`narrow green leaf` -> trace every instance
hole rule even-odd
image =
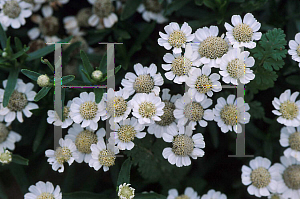
[[[80,56],[82,60],[83,64],[83,65],[89,76],[91,75],[94,70],[94,69],[89,60],[86,53],[85,52],[81,50],[80,52]]]
[[[8,199],[8,197],[5,192],[5,188],[1,180],[0,183],[0,198],[3,199]],[[1,28],[1,23],[0,26]]]
[[[71,57],[71,53],[77,48],[81,48],[80,47],[82,43],[78,41],[78,42],[73,43],[68,46],[67,47],[63,52],[62,60],[62,64],[63,66],[67,65],[67,64],[69,61]]]
[[[108,199],[111,197],[105,194],[99,194],[90,192],[86,192],[82,191],[82,192],[65,193],[63,193],[63,199],[83,199],[81,198],[88,199]]]
[[[12,155],[12,162],[20,165],[26,165],[26,167],[29,163],[29,160],[19,155],[13,154]]]
[[[107,53],[105,53],[102,58],[98,69],[102,71],[104,74],[107,70]]]
[[[10,43],[11,37],[9,36],[6,42],[6,51],[9,56],[12,54],[11,45]]]
[[[119,184],[128,183],[126,184],[130,183],[130,177],[131,163],[132,165],[130,158],[129,158],[125,160],[122,165],[120,170],[119,175],[117,182],[117,186],[121,185]]]
[[[74,80],[75,78],[75,76],[73,75],[66,75],[68,76],[63,76],[62,79],[62,85],[65,85],[70,82]]]
[[[125,6],[121,15],[121,20],[123,21],[130,17],[131,16],[135,13],[139,5],[141,4],[142,0],[127,0]]]
[[[17,51],[21,51],[23,49],[22,44],[22,43],[18,37],[15,37],[14,39]]]
[[[7,83],[4,94],[3,101],[3,106],[6,107],[8,105],[9,99],[15,88],[17,82],[19,71],[19,70],[20,69],[16,68],[10,71]]]
[[[166,9],[164,14],[167,16],[171,15],[173,12],[179,10],[184,6],[192,0],[183,0],[185,1],[179,0],[175,0],[173,1],[169,4],[168,5]]]
[[[10,59],[13,60],[18,58],[24,54],[28,51],[30,47],[27,47],[18,52],[13,55]]]
[[[44,60],[42,56],[41,59],[41,61],[42,63],[47,65],[50,69],[52,72],[53,73],[54,73],[54,69],[53,65],[48,61],[50,60],[45,59]]]
[[[34,81],[38,81],[37,80],[40,75],[42,75],[42,74],[26,69],[22,69],[21,72],[26,76],[32,80]]]
[[[42,117],[40,124],[38,126],[35,137],[33,143],[33,151],[36,152],[36,151],[40,145],[43,138],[45,134],[47,128],[47,124],[46,120],[47,118],[47,114],[44,114]]]
[[[103,93],[103,91],[104,93],[103,88],[94,88],[95,98],[96,103],[100,103],[101,99],[102,99]]]
[[[289,76],[285,79],[287,83],[294,85],[298,85],[299,87],[300,83],[300,80],[299,82],[300,76],[298,75],[291,75]]]
[[[6,48],[6,44],[7,38],[6,34],[0,22],[0,41],[2,48],[2,49]]]
[[[154,193],[137,193],[134,198],[135,199],[166,199],[166,196],[160,194]]]
[[[86,78],[92,83],[93,83],[93,81],[89,75],[88,75],[86,71],[82,69],[83,70],[81,70]]]
[[[51,89],[53,87],[43,87],[36,95],[34,99],[35,102],[36,100],[36,102],[40,100],[47,95],[47,94]]]

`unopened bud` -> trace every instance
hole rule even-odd
[[[2,55],[2,57],[7,57],[7,52],[3,52]]]
[[[50,81],[49,77],[45,74],[46,75],[40,75],[37,80],[37,84],[41,87],[45,87],[49,86]]]
[[[102,78],[103,74],[100,70],[97,70],[93,71],[91,76],[93,80],[98,81]]]
[[[12,156],[10,151],[6,150],[4,151],[6,152],[0,153],[0,162],[3,164],[7,164],[11,162],[12,160]]]

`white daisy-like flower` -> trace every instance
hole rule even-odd
[[[276,115],[279,116],[277,119],[278,122],[287,126],[291,126],[295,127],[300,126],[300,111],[299,113],[300,107],[300,100],[296,101],[295,101],[299,94],[299,92],[294,92],[292,95],[290,89],[287,89],[285,92],[280,95],[279,99],[275,97],[272,103],[276,110],[271,111]]]
[[[187,187],[184,192],[184,194],[180,195],[179,195],[177,190],[175,189],[171,189],[168,191],[168,195],[167,199],[200,199],[200,195],[199,197],[198,194],[193,188],[189,187]]]
[[[43,17],[39,15],[32,15],[31,20],[35,23],[39,25],[39,27],[35,27],[30,29],[27,33],[28,37],[32,40],[33,40],[37,39],[41,34],[42,39],[43,37],[46,42],[57,42],[61,40],[55,35],[58,33],[60,25],[59,22],[58,18],[54,16],[52,16],[53,12],[53,10],[49,8],[51,7],[49,6],[42,8],[42,13]]]
[[[246,124],[249,122],[250,118],[250,114],[247,112],[250,108],[248,104],[249,103],[244,103],[244,99],[241,97],[235,99],[235,95],[230,95],[227,97],[227,101],[222,97],[221,97],[217,99],[217,103],[214,109],[213,110],[215,117],[214,119],[217,123],[223,133],[226,133],[233,130],[237,133],[241,133],[242,131],[242,127],[240,123],[242,123]]]
[[[100,113],[101,119],[104,120],[111,118],[114,122],[119,122],[127,118],[131,111],[131,104],[126,101],[129,97],[129,93],[128,90],[120,88],[119,91],[115,91],[111,88],[109,88],[106,94],[105,92],[100,103],[101,108]]]
[[[234,48],[245,47],[249,48],[251,49],[256,47],[256,43],[252,41],[255,40],[260,40],[262,33],[257,31],[260,29],[261,25],[254,17],[251,13],[247,13],[244,17],[242,22],[242,19],[240,15],[233,15],[231,19],[232,24],[233,26],[225,22],[225,26],[226,30],[227,30],[226,35],[231,44]]]
[[[57,149],[55,151],[50,149],[45,151],[45,156],[49,158],[48,159],[47,161],[52,165],[52,169],[61,173],[64,172],[64,164],[66,161],[69,165],[70,166],[74,161],[74,160],[79,158],[78,152],[76,148],[76,146],[71,139],[66,139],[60,138],[59,143],[60,147],[57,147]]]
[[[255,75],[252,70],[248,69],[253,66],[254,66],[255,61],[253,57],[249,57],[250,53],[250,52],[246,51],[240,52],[240,51],[239,47],[238,49],[234,49],[230,50],[227,54],[223,55],[220,65],[220,69],[219,73],[223,76],[222,80],[226,83],[229,84],[231,83],[235,85],[238,85],[238,79],[242,84],[246,84],[248,83],[255,78]]]
[[[170,128],[176,128],[176,119],[174,116],[175,105],[175,101],[181,97],[183,97],[179,94],[171,96],[169,93],[171,91],[168,89],[163,89],[162,92],[162,100],[165,104],[164,108],[163,109],[164,114],[161,117],[160,115],[161,120],[159,121],[155,121],[155,123],[149,125],[148,129],[148,133],[150,134],[154,134],[156,138],[161,138],[163,133],[170,131]]]
[[[47,114],[48,114],[47,122],[56,126],[61,126],[62,128],[66,128],[72,125],[73,121],[70,117],[69,112],[70,114],[70,107],[72,103],[72,102],[70,99],[67,104],[67,106],[64,106],[63,115],[64,119],[63,123],[62,121],[58,115],[56,111],[52,110],[48,110]]]
[[[201,133],[197,133],[192,136],[193,130],[193,126],[189,125],[185,127],[182,125],[176,128],[172,128],[172,130],[163,134],[163,140],[167,142],[172,142],[172,148],[168,147],[163,150],[162,154],[165,159],[168,159],[169,163],[173,165],[176,164],[177,167],[188,166],[192,163],[191,162],[190,157],[194,159],[197,159],[198,157],[202,157],[204,156],[204,152],[201,148],[205,147],[204,137]]]
[[[43,4],[44,3],[49,3],[45,5],[42,8],[42,10],[47,10],[52,13],[53,13],[54,9],[56,10],[59,8],[57,7],[62,7],[63,4],[66,4],[70,1],[68,0],[49,0],[51,1],[47,0],[34,0],[35,3]]]
[[[80,124],[81,122],[81,127],[87,127],[89,126],[92,130],[96,130],[98,127],[98,121],[100,120],[101,110],[103,110],[103,108],[100,104],[102,103],[96,104],[95,99],[95,95],[92,91],[88,94],[87,92],[82,92],[79,97],[74,98],[70,107],[70,116],[74,122]]]
[[[185,125],[188,121],[193,126],[195,126],[198,122],[201,127],[206,127],[208,123],[207,122],[207,121],[211,121],[214,119],[214,115],[212,110],[207,108],[212,105],[212,100],[208,99],[206,95],[204,95],[203,99],[199,101],[195,97],[191,96],[188,92],[184,94],[184,96],[176,100],[175,104],[174,117],[179,120],[178,121],[178,125]]]
[[[88,20],[88,23],[93,27],[94,27],[100,24],[103,24],[105,28],[110,28],[118,21],[118,17],[117,16],[113,11],[114,11],[114,7],[112,3],[112,0],[88,0],[89,3],[93,5],[93,9],[92,10],[93,14],[91,16]]]
[[[25,19],[26,18],[30,17],[32,14],[31,8],[31,4],[24,2],[26,1],[18,0],[2,0],[0,3],[0,7],[1,11],[0,14],[1,22],[4,26],[8,27],[10,26],[15,29],[18,29],[22,26],[20,25],[25,25],[26,22]]]
[[[281,164],[279,163],[275,163],[273,167],[274,167],[275,177],[276,175],[277,186],[276,193],[281,193],[283,198],[295,199],[299,199],[300,197],[300,175],[299,177],[300,169],[300,161],[297,161],[295,158],[291,157],[288,158],[284,156],[280,157]]]
[[[26,117],[31,117],[32,113],[30,110],[37,109],[39,108],[37,104],[30,102],[35,100],[34,99],[36,92],[32,90],[34,86],[31,82],[26,84],[20,79],[18,79],[16,84],[15,89],[10,97],[7,107],[3,107],[2,101],[3,103],[4,90],[0,88],[0,115],[4,116],[4,118],[5,122],[10,123],[16,119],[16,117],[18,121],[22,123],[23,122],[23,118],[22,114],[23,112]],[[5,88],[7,84],[7,80],[3,80],[3,87]]]
[[[136,118],[132,117],[133,118],[123,120],[118,123],[120,124],[114,123],[111,119],[110,121],[111,129],[114,131],[110,133],[110,142],[113,143],[117,144],[118,148],[121,150],[131,150],[134,146],[133,139],[134,141],[135,137],[139,139],[143,138],[147,135],[146,134],[145,132],[140,132],[144,130],[145,126],[139,123],[138,122]]]
[[[124,88],[124,89],[128,90],[130,96],[136,92],[137,93],[148,93],[152,92],[156,95],[158,95],[160,91],[160,87],[158,86],[162,86],[164,82],[162,77],[160,73],[157,73],[157,66],[154,64],[152,64],[148,67],[144,67],[139,63],[134,65],[134,70],[136,74],[135,74],[131,72],[126,73],[125,78],[126,79],[122,79],[121,83]]]
[[[63,18],[64,27],[66,30],[67,34],[74,36],[82,36],[86,33],[82,31],[81,31],[78,23],[77,20],[76,16],[68,16]]]
[[[289,41],[289,45],[290,49],[288,50],[288,54],[289,54],[293,57],[291,58],[297,62],[299,62],[299,68],[300,66],[300,33],[297,33],[295,36],[295,40],[291,40]]]
[[[59,185],[57,185],[55,189],[52,183],[47,181],[46,183],[41,181],[40,181],[35,184],[37,185],[31,185],[29,188],[29,193],[27,193],[24,195],[24,199],[62,199],[62,195],[61,190]]]
[[[186,81],[187,77],[188,79],[188,74],[191,72],[194,67],[191,66],[194,66],[199,67],[200,65],[200,61],[198,58],[197,60],[198,56],[197,52],[193,52],[192,49],[191,44],[187,44],[186,49],[184,56],[180,54],[174,54],[166,53],[163,58],[163,60],[168,64],[162,64],[162,68],[167,71],[170,71],[165,73],[166,78],[175,82],[173,83],[181,84]]]
[[[200,58],[201,63],[209,66],[219,68],[219,64],[221,63],[222,57],[225,54],[232,48],[227,39],[228,38],[224,38],[224,33],[221,37],[217,36],[219,32],[219,30],[217,26],[210,26],[209,28],[207,27],[199,28],[195,33],[195,38],[193,41],[193,50],[198,52],[199,60]]]
[[[163,109],[165,105],[165,103],[161,101],[161,98],[157,96],[153,93],[148,94],[144,93],[139,93],[134,95],[134,96],[130,102],[133,109],[132,115],[135,116],[140,124],[150,124],[155,122],[156,121],[161,121],[160,115],[161,116],[164,114]]]
[[[124,183],[122,184],[118,187],[118,195],[120,199],[133,199],[135,195],[134,192],[135,194],[135,189],[129,186],[131,185],[129,184]]]
[[[227,199],[227,196],[226,195],[221,193],[220,191],[216,191],[212,189],[210,190],[209,190],[207,194],[205,194],[200,198],[203,199]]]
[[[97,144],[98,140],[102,139],[105,135],[105,131],[104,128],[99,129],[96,133],[91,129],[89,127],[85,129],[83,128],[78,124],[73,124],[71,128],[68,130],[68,134],[65,137],[65,139],[69,139],[73,141],[74,142],[78,152],[78,156],[79,156],[75,161],[79,163],[86,162],[84,163],[89,163],[89,162],[91,158],[91,145],[93,144]]]
[[[268,158],[257,157],[249,162],[250,167],[243,165],[242,168],[242,173],[241,177],[243,185],[251,185],[249,186],[248,186],[247,190],[250,195],[254,195],[257,197],[265,196],[269,196],[270,192],[275,193],[277,188],[276,175],[276,169],[273,164],[273,166],[271,166],[271,162]]]
[[[300,126],[296,127],[298,128],[290,127],[283,127],[281,130],[280,138],[279,143],[280,141],[281,146],[285,147],[289,147],[284,152],[284,154],[287,158],[292,157],[296,158],[299,162],[300,160]]]
[[[268,199],[287,199],[283,197],[282,194],[275,193],[270,195],[269,194]]]
[[[157,0],[144,0],[139,6],[136,10],[140,13],[142,13],[142,17],[145,21],[149,22],[152,20],[156,21],[159,25],[168,21],[168,19],[163,15],[164,11],[162,7],[162,4]]]
[[[93,144],[91,145],[92,157],[89,162],[89,166],[94,168],[97,171],[103,166],[104,173],[105,172],[109,170],[109,167],[113,166],[115,164],[116,154],[120,153],[119,152],[118,146],[117,148],[114,143],[112,143],[108,142],[107,146],[104,142],[103,138],[102,138],[98,140],[97,144]]]
[[[213,91],[216,92],[220,92],[222,89],[221,84],[218,80],[220,79],[220,75],[215,73],[211,74],[211,69],[209,66],[205,65],[201,69],[197,68],[191,71],[188,78],[187,79],[186,84],[190,87],[188,91],[192,97],[193,97],[199,102],[203,100],[205,95],[212,97],[213,95]]]
[[[182,50],[181,48],[185,48],[185,46],[187,42],[191,42],[195,37],[195,36],[192,32],[192,28],[187,24],[189,23],[184,22],[181,28],[179,27],[178,23],[174,22],[171,22],[170,24],[164,27],[166,34],[159,32],[159,34],[161,38],[158,39],[158,44],[168,50],[172,49],[173,47],[173,53],[175,54],[179,54],[183,51]]]
[[[1,149],[6,148],[12,151],[15,149],[15,143],[20,141],[22,137],[21,135],[13,131],[11,131],[7,128],[5,124],[0,122],[0,147]]]
[[[12,160],[12,153],[8,150],[0,147],[0,163],[2,163],[2,165],[7,164],[9,164]]]
[[[25,2],[30,4],[30,8],[33,12],[37,12],[41,7],[42,4],[40,3],[35,2],[35,0],[22,0]]]

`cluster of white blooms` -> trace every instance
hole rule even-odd
[[[193,188],[189,187],[187,187],[184,192],[184,194],[180,195],[179,195],[177,190],[175,189],[171,189],[169,190],[167,199],[227,199],[227,196],[218,191],[212,190],[214,189],[209,190],[207,194],[204,194],[202,197],[198,196],[198,194]]]

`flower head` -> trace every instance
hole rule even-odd
[[[162,4],[157,0],[143,0],[142,5],[141,3],[137,9],[138,13],[142,13],[142,17],[145,21],[149,22],[152,20],[156,21],[159,24],[165,23],[168,19],[164,17],[163,12],[164,14],[164,11],[162,7]]]
[[[34,198],[39,199],[62,199],[62,194],[59,186],[58,184],[54,190],[54,188],[53,184],[50,182],[44,182],[40,181],[35,184],[37,185],[32,185],[29,187],[29,191],[31,192],[25,194],[24,197],[24,199],[30,199]]]
[[[21,140],[22,136],[19,134],[13,131],[11,131],[7,128],[5,124],[0,122],[0,148],[6,148],[13,151],[15,148],[15,142],[19,142]]]
[[[298,128],[292,127],[283,127],[281,130],[280,138],[279,143],[280,141],[281,146],[285,147],[289,147],[284,152],[284,154],[287,158],[292,157],[296,158],[299,162],[300,160],[300,126],[296,127]]]
[[[9,164],[12,160],[12,154],[9,150],[5,150],[2,148],[0,148],[0,162],[3,164]]]
[[[200,195],[199,197],[198,194],[193,188],[189,187],[187,187],[184,192],[184,194],[180,195],[179,195],[177,190],[175,189],[171,189],[168,191],[168,195],[167,199],[200,199]]]
[[[67,106],[64,106],[63,113],[64,121],[61,120],[56,111],[52,110],[48,110],[47,114],[48,114],[47,122],[56,126],[61,126],[62,128],[66,128],[72,125],[73,121],[70,117],[70,107],[72,103],[72,102],[70,99],[67,104]]]
[[[209,190],[207,194],[205,194],[200,198],[203,199],[227,199],[227,196],[226,195],[221,193],[220,191],[216,191],[212,189],[210,190]]]
[[[118,189],[118,195],[120,199],[133,199],[135,195],[134,192],[135,194],[135,189],[129,186],[131,185],[129,184],[124,183],[120,185]]]
[[[299,68],[300,66],[300,33],[297,33],[295,36],[295,40],[291,40],[289,41],[289,45],[290,49],[288,50],[288,54],[289,54],[293,57],[291,58],[297,62],[299,62]]]

